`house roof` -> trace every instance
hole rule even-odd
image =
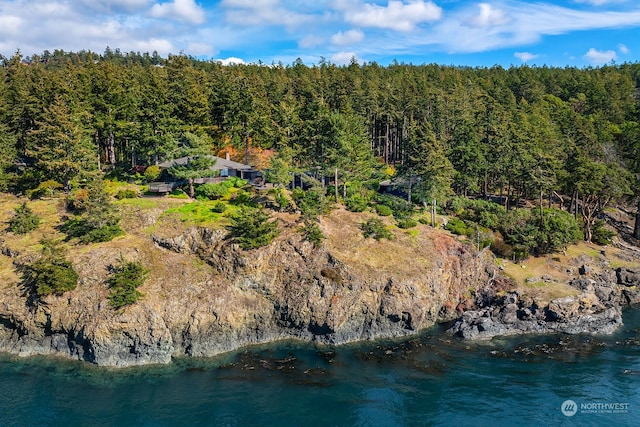
[[[249,170],[253,168],[249,165],[248,165],[233,161],[224,158],[213,156],[208,156],[216,160],[215,164],[210,168],[213,170],[221,170],[225,169],[242,170]],[[161,169],[167,169],[177,165],[184,165],[188,163],[192,156],[184,157],[163,162],[158,165]]]

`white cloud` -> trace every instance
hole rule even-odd
[[[92,9],[103,13],[118,12],[132,12],[146,9],[151,1],[152,0],[79,0],[80,3]]]
[[[596,6],[601,6],[609,4],[618,4],[626,2],[630,0],[574,0],[574,2],[579,3],[583,3],[590,4]]]
[[[325,39],[324,38],[312,35],[309,35],[299,40],[298,45],[300,48],[307,49],[315,48],[325,43]]]
[[[337,45],[348,45],[360,42],[364,40],[365,36],[363,32],[359,30],[354,29],[344,32],[339,32],[333,35],[331,39],[332,44]]]
[[[272,25],[283,25],[287,27],[297,27],[313,21],[312,15],[304,14],[288,9],[281,4],[280,0],[222,0],[221,5],[225,12],[225,18],[230,23],[245,26]]]
[[[330,57],[331,62],[336,64],[339,65],[345,65],[350,63],[352,59],[356,57],[355,52],[340,52],[335,54]]]
[[[172,2],[166,3],[158,3],[154,4],[149,13],[151,17],[167,19],[173,19],[178,21],[196,24],[202,24],[205,20],[205,14],[203,9],[194,2],[194,0],[173,0]]]
[[[502,10],[493,8],[490,4],[486,3],[479,3],[480,13],[472,18],[468,20],[467,25],[474,27],[490,27],[505,24],[510,20],[507,16]]]
[[[515,51],[514,56],[519,59],[523,62],[527,62],[540,56],[537,54],[533,54],[529,52],[516,52]]]
[[[603,51],[599,51],[593,48],[591,48],[584,56],[589,62],[595,65],[602,65],[610,62],[615,60],[617,56],[615,52],[611,50]]]
[[[190,54],[198,56],[205,55],[210,55],[214,53],[213,47],[207,43],[197,42],[193,42],[188,45],[186,50]]]
[[[20,28],[23,22],[21,18],[17,16],[5,15],[0,15],[0,35],[8,36],[11,35],[15,35],[19,34]]]
[[[348,0],[340,0],[335,2],[337,9],[343,12],[345,21],[361,27],[369,27],[393,30],[407,32],[411,31],[421,24],[436,21],[442,18],[442,9],[430,1],[416,0],[411,0],[407,3],[403,1],[393,0],[388,1],[387,7],[374,4]]]
[[[175,53],[176,49],[172,42],[168,40],[164,39],[156,38],[152,38],[148,40],[144,40],[136,41],[130,49],[133,50],[143,52],[150,52],[157,51],[162,55],[166,55],[169,53]]]
[[[501,4],[501,9],[509,20],[500,26],[490,28],[469,26],[469,15],[477,15],[477,4],[470,9],[463,7],[448,15],[446,19],[420,34],[410,34],[404,41],[404,46],[411,46],[414,50],[420,47],[430,46],[434,49],[444,49],[451,53],[474,52],[484,52],[492,50],[528,45],[539,42],[542,37],[558,35],[579,31],[613,29],[633,27],[640,25],[640,9],[623,12],[586,11],[542,3],[506,2]]]
[[[228,57],[230,58],[222,59],[217,59],[216,61],[223,65],[231,65],[235,64],[239,65],[241,64],[245,64],[245,61],[239,58],[235,57]]]
[[[624,44],[619,44],[618,47],[619,52],[625,55],[630,53],[630,49]]]

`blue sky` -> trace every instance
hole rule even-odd
[[[637,62],[640,58],[640,1],[634,0],[299,0],[0,0],[0,53],[9,57],[19,49],[24,56],[60,49],[67,51],[90,50],[102,53],[107,46],[123,51],[156,52],[163,56],[180,53],[228,62],[255,62],[292,64],[298,57],[307,65],[318,64],[322,59],[337,64],[346,64],[354,57],[360,62],[375,62],[385,66],[394,60],[412,64],[435,63],[447,65],[482,66],[502,65],[597,66],[610,63]]]

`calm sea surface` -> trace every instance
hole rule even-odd
[[[410,340],[377,342],[329,349],[289,342],[255,348],[205,360],[176,360],[172,365],[116,370],[100,368],[81,363],[47,358],[18,359],[12,356],[0,356],[0,426],[334,426],[511,425],[619,425],[640,426],[640,308],[624,313],[625,327],[614,335],[606,337],[570,336],[559,335],[502,339],[483,344],[464,343],[446,336],[437,328]]]

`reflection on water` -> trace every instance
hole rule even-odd
[[[340,426],[469,425],[513,425],[514,420],[523,425],[545,425],[563,423],[569,425],[640,425],[640,342],[640,309],[625,312],[625,328],[609,337],[555,335],[502,338],[483,343],[468,343],[443,335],[437,327],[421,336],[402,341],[394,340],[332,348],[311,346],[297,342],[286,342],[253,348],[210,359],[177,359],[171,365],[115,370],[49,358],[20,359],[10,356],[0,356],[0,382],[6,390],[0,394],[0,425],[136,425],[151,426],[198,425],[336,425]],[[569,419],[560,412],[560,404],[568,398],[578,402],[619,402],[630,404],[627,414],[577,414]]]

